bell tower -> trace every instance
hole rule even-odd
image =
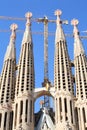
[[[63,22],[60,18],[60,17],[62,13],[62,11],[61,10],[57,10],[56,12],[55,10],[55,15],[57,16],[57,20],[56,21],[57,27],[55,37],[55,53],[54,70],[54,79],[55,95],[55,116],[56,126],[56,130],[64,130],[66,127],[68,121],[71,129],[72,127],[72,130],[75,130],[75,126],[74,109],[74,98],[73,81],[71,69],[71,66],[70,59],[68,54],[67,45],[64,32],[62,28],[62,24]]]
[[[13,122],[11,122],[13,119],[12,104],[14,100],[15,84],[15,80],[16,76],[15,72],[16,68],[16,61],[15,52],[16,54],[15,50],[15,46],[16,32],[17,26],[16,24],[12,24],[10,27],[10,28],[12,32],[10,37],[10,41],[8,46],[7,49],[4,60],[4,63],[2,72],[1,77],[0,92],[0,130],[12,130],[12,126]]]
[[[87,113],[87,60],[83,46],[81,41],[79,32],[77,26],[79,22],[77,19],[73,19],[72,22],[73,27],[74,25],[73,35],[74,33],[74,60],[75,70],[75,74],[76,90],[76,96],[77,100],[76,102],[77,112],[78,118],[79,128],[77,129],[82,130],[86,130],[87,128],[87,115],[86,117]]]
[[[33,47],[31,31],[31,20],[32,14],[31,12],[27,12],[25,16],[27,20],[26,25],[26,27],[23,38],[22,43],[21,51],[19,60],[18,69],[17,77],[16,82],[15,100],[14,111],[14,124],[13,129],[16,130],[20,128],[23,129],[30,130],[34,130],[34,122],[33,118],[34,114],[34,101],[33,97],[34,81],[34,64],[33,51]]]

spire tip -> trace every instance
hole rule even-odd
[[[28,19],[32,17],[32,13],[31,12],[27,12],[25,15],[26,18]]]
[[[11,23],[10,29],[13,31],[17,29],[18,27],[18,25],[14,23],[12,25]]]
[[[62,12],[61,10],[56,10],[54,14],[57,16],[61,16]]]
[[[72,23],[70,24],[75,26],[79,24],[79,21],[76,19],[74,19],[70,22]]]

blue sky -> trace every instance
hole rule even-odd
[[[56,17],[54,15],[54,11],[57,9],[61,9],[63,13],[61,17],[61,18],[65,20],[66,18],[69,22],[69,25],[63,25],[63,26],[65,33],[72,34],[73,28],[70,24],[70,23],[73,18],[77,18],[79,21],[79,29],[80,31],[87,30],[87,0],[14,0],[16,1],[8,0],[1,0],[0,5],[0,16],[20,17],[24,17],[26,12],[30,11],[33,15],[33,18],[37,18],[44,17],[45,14],[48,18],[49,19],[56,19]],[[35,81],[36,87],[40,87],[42,82],[43,82],[44,71],[43,64],[43,36],[41,35],[33,35],[34,52],[35,66]],[[0,72],[2,71],[3,61],[7,46],[9,42],[10,32],[0,32]],[[49,42],[49,77],[51,81],[52,83],[53,81],[53,69],[54,63],[53,65],[54,59],[54,53],[55,37],[50,35],[48,40]],[[1,20],[0,18],[0,30],[8,30],[11,23],[17,23],[19,28],[20,29],[24,30],[25,28],[25,21],[18,21],[10,20],[12,21],[6,20]],[[18,62],[19,52],[20,54],[21,43],[23,35],[23,33],[17,33],[16,44],[17,58],[17,62]],[[70,58],[73,60],[73,38],[67,37],[67,41]],[[34,32],[38,32],[43,31],[43,24],[40,23],[40,24],[33,22],[32,25],[32,31]],[[54,32],[55,34],[56,26],[56,25],[51,23],[51,25],[49,22],[49,32]],[[86,51],[87,49],[87,40],[85,39],[81,41],[83,42],[84,45]],[[81,33],[81,35],[87,35],[87,34]],[[38,106],[37,104],[37,110],[39,107]]]

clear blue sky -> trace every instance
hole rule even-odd
[[[45,17],[44,16],[44,15],[48,16],[49,19],[56,19],[56,17],[54,15],[54,11],[57,9],[61,9],[63,13],[61,18],[63,19],[67,19],[69,21],[69,25],[63,25],[63,26],[65,33],[67,33],[72,34],[73,28],[70,24],[70,21],[74,18],[76,18],[80,21],[79,28],[80,31],[87,30],[87,0],[14,0],[16,1],[8,0],[1,0],[0,5],[0,16],[22,17],[24,17],[26,12],[30,10],[33,14],[33,18]],[[39,35],[33,35],[34,52],[35,66],[35,81],[36,87],[40,87],[43,80],[44,73],[43,72],[43,36]],[[4,55],[6,51],[7,46],[9,42],[9,38],[10,34],[9,32],[0,32],[0,72],[2,71],[2,67],[3,63]],[[53,82],[53,66],[54,58],[54,45],[55,37],[53,36],[49,36],[49,77],[52,82]],[[0,20],[0,30],[8,30],[11,23],[17,23],[20,30],[21,29],[25,30],[25,21],[14,21],[4,20]],[[17,57],[17,63],[18,61],[18,60],[21,44],[23,33],[17,33],[16,45]],[[68,49],[69,51],[70,57],[73,61],[73,38],[67,38]],[[43,24],[32,23],[32,31],[34,32],[38,31],[43,31]],[[49,31],[51,32],[55,32],[56,28],[56,25],[54,24],[49,24]],[[83,40],[84,46],[85,46],[85,50],[87,50],[87,40]],[[81,35],[84,35],[84,33],[81,33]],[[37,110],[40,107],[37,107],[36,112]],[[38,104],[37,106],[39,106]]]

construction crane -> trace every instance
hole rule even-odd
[[[44,23],[44,80],[42,84],[42,86],[47,88],[48,91],[51,84],[49,81],[48,70],[48,22],[53,22],[54,23],[57,21],[55,20],[47,20],[49,19],[45,16],[44,18],[32,19],[31,20],[35,22],[39,22],[40,24],[40,22]],[[2,16],[0,16],[0,19],[9,20],[25,20],[25,18],[17,18]],[[50,103],[49,98],[48,96],[44,95],[44,107],[50,108],[48,107],[50,107]]]
[[[16,20],[16,21],[25,21],[27,19],[22,17],[10,17],[10,16],[0,16],[0,18],[1,20]],[[38,18],[31,18],[31,22],[45,22],[43,21],[44,19],[42,20],[42,18],[40,18],[38,19]],[[41,35],[45,34],[43,32],[32,32],[33,34],[40,34]],[[73,37],[73,34],[67,34],[65,33],[65,35],[66,37]],[[67,20],[62,20],[62,24],[68,24],[68,21]],[[52,20],[52,19],[51,20],[48,20],[48,22],[51,22],[51,23],[56,23],[56,20]],[[0,32],[10,32],[10,30],[2,30],[0,29]],[[80,36],[81,39],[87,39],[87,36]],[[55,35],[55,33],[53,32],[49,32],[48,35]],[[24,30],[17,30],[17,32],[21,33],[20,32],[24,32]],[[87,33],[87,30],[84,31],[80,31],[84,33]],[[41,20],[42,20],[42,21]]]
[[[49,78],[48,73],[49,75],[48,70],[48,23],[49,21],[47,17],[45,16],[46,17],[37,19],[37,22],[41,23],[40,22],[44,23],[44,80],[42,84],[42,86],[47,88],[48,91],[51,84],[50,80],[49,82]],[[44,95],[44,107],[49,108],[50,108],[50,101],[49,96]],[[51,22],[52,22],[52,21],[51,20]]]

